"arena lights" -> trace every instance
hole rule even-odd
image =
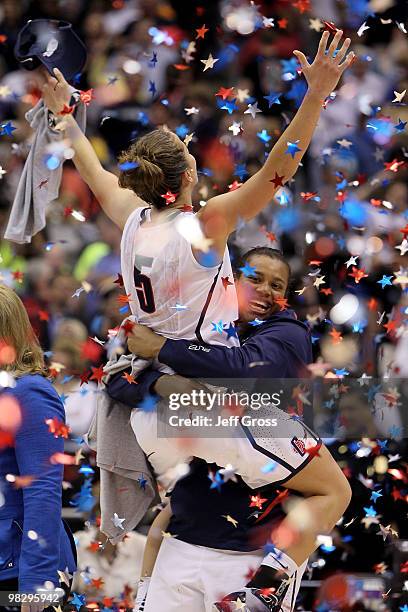
[[[141,63],[136,60],[130,59],[128,59],[123,62],[122,68],[125,73],[131,75],[135,75],[140,73],[142,69]]]
[[[255,5],[252,3],[248,5],[247,3],[228,2],[223,8],[221,12],[226,28],[230,30],[235,31],[239,34],[244,35],[248,35],[254,32],[258,22],[260,21],[261,17]]]

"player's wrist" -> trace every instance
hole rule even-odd
[[[309,100],[317,105],[321,106],[326,98],[328,94],[326,95],[322,92],[322,88],[317,86],[309,86],[307,90],[305,95],[305,99]]]
[[[173,392],[173,386],[172,375],[164,374],[158,378],[155,382],[153,386],[154,392],[158,395],[162,397],[166,397]]]
[[[163,337],[159,335],[155,335],[155,337],[152,341],[152,345],[151,347],[152,353],[152,357],[158,357],[159,354],[161,350],[166,342],[166,338]]]

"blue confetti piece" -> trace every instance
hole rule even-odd
[[[179,138],[183,138],[187,135],[189,131],[188,127],[184,124],[181,124],[175,128],[175,132]]]
[[[213,326],[211,331],[215,331],[222,335],[224,331],[224,325],[222,321],[221,320],[218,322],[211,322],[212,326]]]
[[[147,114],[145,112],[141,111],[138,114],[138,120],[143,126],[147,126],[149,123],[149,118]]]
[[[339,208],[339,212],[342,217],[348,221],[351,225],[360,227],[365,225],[367,217],[367,212],[363,204],[356,200],[350,199],[346,199]]]
[[[256,270],[256,266],[252,266],[248,263],[246,263],[245,266],[240,267],[239,269],[246,277],[250,276],[254,274]]]
[[[143,401],[138,404],[137,408],[145,412],[151,412],[155,410],[157,402],[157,397],[154,396],[150,394],[148,394],[144,397]]]
[[[238,164],[235,166],[234,173],[233,171],[234,176],[238,176],[238,178],[242,181],[248,174],[245,164]]]
[[[1,125],[0,128],[1,129],[0,136],[6,135],[8,136],[12,136],[12,132],[16,130],[17,128],[14,127],[10,121],[9,121],[6,123]]]
[[[333,552],[336,548],[334,545],[321,545],[320,548],[323,552],[329,553]]]
[[[268,133],[266,129],[261,130],[263,131],[257,133],[257,137],[263,142],[265,143],[265,144],[269,142],[272,138]]]
[[[275,461],[271,461],[261,468],[261,472],[264,473],[269,473],[273,471],[276,467],[277,463]]]
[[[118,168],[123,171],[126,171],[136,169],[140,165],[136,162],[127,161],[119,164],[118,163]]]
[[[45,157],[45,164],[48,169],[50,170],[54,170],[58,168],[61,164],[61,163],[60,159],[56,156],[54,155],[50,155]]]
[[[79,473],[83,474],[88,475],[94,474],[94,471],[90,466],[84,465],[79,469]]]
[[[199,174],[204,174],[202,175],[210,177],[213,176],[213,171],[207,168],[202,168],[199,172]]]
[[[218,264],[219,258],[218,254],[213,250],[209,250],[208,252],[204,253],[205,252],[200,252],[197,254],[197,258],[199,262],[202,266],[209,267],[211,267]]]

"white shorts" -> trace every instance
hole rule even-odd
[[[248,581],[248,572],[258,568],[263,558],[262,550],[246,553],[220,550],[194,545],[172,538],[165,538],[162,542],[152,575],[145,606],[144,612],[212,612],[212,605],[230,593],[240,590]],[[285,612],[291,612],[294,608],[301,581],[307,562],[305,562],[297,571],[285,597],[281,610]],[[286,556],[282,553],[282,560]]]
[[[309,428],[299,421],[292,419],[288,414],[276,407],[268,407],[269,416],[279,419],[279,432],[285,431],[285,437],[273,438],[273,428],[265,426],[252,426],[244,427],[240,424],[229,429],[231,434],[228,438],[204,437],[157,437],[157,412],[149,412],[133,409],[131,416],[131,424],[139,444],[147,456],[156,474],[160,476],[177,465],[188,461],[193,456],[203,459],[208,463],[215,463],[221,467],[232,465],[236,473],[240,475],[247,485],[254,489],[271,483],[280,484],[291,478],[306,465],[313,455],[307,451],[320,445],[320,440]],[[186,429],[180,434],[186,436]]]

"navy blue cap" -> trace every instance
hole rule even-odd
[[[29,20],[18,34],[17,40],[14,51],[16,58],[22,67],[28,70],[34,70],[43,64],[53,76],[53,69],[58,68],[62,73],[67,81],[71,81],[77,74],[82,72],[87,56],[86,47],[74,31],[70,22],[45,19]]]

